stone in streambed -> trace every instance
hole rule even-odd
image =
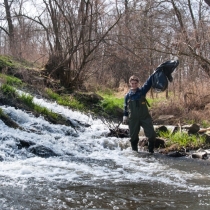
[[[37,145],[29,147],[28,151],[40,157],[47,158],[54,156],[60,156],[53,151],[53,150],[42,145]]]

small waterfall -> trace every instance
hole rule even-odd
[[[40,98],[34,98],[34,102],[64,116],[74,124],[75,128],[70,126],[50,124],[41,116],[37,118],[30,113],[7,106],[1,106],[1,109],[15,121],[22,129],[14,129],[7,126],[0,120],[0,169],[1,185],[2,193],[0,193],[0,209],[95,209],[141,209],[140,206],[144,204],[145,209],[166,209],[170,207],[176,208],[205,209],[209,205],[210,183],[209,162],[200,160],[192,160],[185,158],[172,159],[159,154],[149,155],[145,152],[138,153],[131,151],[128,138],[124,138],[108,137],[109,130],[105,124],[99,119],[93,119],[92,117],[45,100]],[[187,201],[183,201],[183,194]]]

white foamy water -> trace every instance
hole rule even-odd
[[[0,156],[2,160],[0,163],[0,174],[2,186],[17,186],[25,189],[31,179],[38,183],[43,182],[60,184],[67,183],[71,183],[71,185],[91,186],[110,185],[111,183],[116,185],[148,183],[153,185],[155,183],[172,187],[179,191],[188,192],[195,192],[204,191],[209,195],[210,187],[210,177],[209,168],[204,166],[199,168],[199,163],[192,163],[186,159],[182,159],[178,162],[173,159],[165,158],[159,154],[149,155],[146,153],[138,153],[131,151],[128,138],[107,137],[109,130],[107,126],[99,119],[94,119],[90,116],[69,109],[54,103],[48,102],[42,99],[35,98],[34,102],[66,117],[77,127],[75,129],[69,126],[51,124],[42,117],[35,118],[31,113],[27,113],[12,107],[1,106],[2,110],[24,129],[14,129],[7,126],[0,120],[0,130],[1,134],[0,139]],[[28,141],[37,146],[44,146],[52,150],[57,156],[46,158],[40,157],[31,153],[27,147],[19,148],[19,141]],[[42,190],[43,186],[39,184],[38,189]],[[89,127],[84,127],[83,124],[89,124]],[[50,200],[47,205],[49,207],[49,202],[55,203]]]
[[[10,177],[13,179],[21,178],[25,179],[32,178],[38,179],[43,178],[47,180],[65,180],[83,184],[99,182],[138,182],[142,180],[147,181],[158,182],[181,187],[185,190],[192,189],[203,189],[203,186],[189,185],[188,181],[196,177],[203,178],[210,180],[210,174],[190,173],[184,169],[182,170],[176,168],[172,168],[154,156],[142,157],[134,152],[132,152],[130,146],[122,150],[119,144],[124,145],[129,144],[127,139],[123,139],[112,137],[107,137],[109,130],[105,124],[99,120],[94,120],[91,117],[58,105],[55,103],[50,103],[42,99],[35,98],[34,102],[53,111],[61,114],[72,120],[78,126],[78,121],[90,125],[90,127],[83,127],[74,129],[69,126],[50,124],[41,117],[37,118],[30,114],[10,107],[1,107],[6,114],[10,115],[12,119],[18,123],[24,130],[9,128],[2,121],[0,122],[1,138],[0,154],[4,161],[0,162],[1,169],[0,174],[1,177]],[[52,150],[59,156],[56,157],[44,158],[38,157],[33,154],[28,152],[26,148],[18,149],[17,145],[19,140],[25,140],[30,141],[37,145],[43,145]],[[210,186],[205,186],[205,190],[210,190]]]

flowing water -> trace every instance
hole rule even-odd
[[[0,121],[0,160],[0,210],[36,210],[45,209],[49,210],[68,209],[157,209],[161,210],[168,209],[186,209],[197,210],[210,209],[210,160],[193,160],[189,158],[170,158],[157,153],[150,155],[143,151],[138,153],[131,151],[128,139],[124,138],[107,137],[109,130],[107,126],[99,120],[75,111],[70,110],[55,103],[51,103],[41,99],[35,98],[34,102],[50,109],[67,117],[74,124],[75,129],[69,126],[51,124],[43,119],[42,117],[36,118],[33,115],[11,107],[1,106],[4,112],[7,114],[23,128],[22,130],[10,128]],[[29,148],[24,147],[22,148],[18,147],[20,140],[32,142],[36,145],[42,145],[52,150],[57,156],[46,158],[40,157],[30,152]]]

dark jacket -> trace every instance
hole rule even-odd
[[[128,100],[140,100],[141,96],[146,97],[147,92],[149,91],[152,85],[152,74],[147,80],[142,87],[139,87],[135,93],[131,90],[125,95],[124,106],[124,116],[128,116]]]

